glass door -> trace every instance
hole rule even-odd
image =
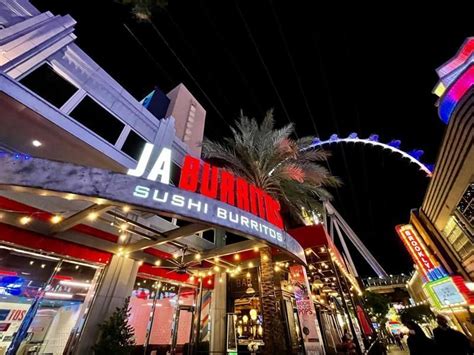
[[[193,347],[191,343],[196,305],[196,298],[197,292],[196,288],[188,287],[180,287],[178,300],[178,304],[174,318],[172,333],[171,350],[171,355],[190,355]]]

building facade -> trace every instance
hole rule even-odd
[[[341,330],[327,300],[331,297],[336,301],[337,295],[328,296],[317,287],[309,294],[305,252],[298,239],[283,230],[271,199],[265,196],[265,214],[254,214],[250,209],[223,202],[208,190],[181,184],[184,175],[192,181],[191,173],[197,167],[201,174],[219,171],[199,160],[206,116],[205,110],[182,83],[166,94],[157,88],[141,101],[135,99],[75,44],[74,21],[72,17],[41,13],[26,0],[7,0],[0,4],[0,199],[0,355],[27,352],[89,354],[99,335],[97,326],[129,298],[129,323],[133,327],[137,353],[177,354],[247,352],[250,342],[264,348],[274,332],[272,321],[262,315],[271,302],[282,321],[286,351],[295,354],[305,349],[321,355],[337,347]],[[357,311],[353,304],[338,312],[341,323],[348,324],[344,314],[357,324]],[[350,296],[354,280],[345,276],[341,302]],[[276,282],[262,283],[262,268]],[[303,299],[294,289],[307,285]],[[270,287],[270,302],[263,296],[264,287]],[[323,302],[312,302],[316,292]],[[332,262],[329,249],[323,253]],[[313,307],[310,313],[305,311],[308,304]]]
[[[471,338],[474,332],[473,320],[474,298],[471,285],[474,279],[474,146],[473,142],[474,132],[474,74],[472,58],[474,38],[468,38],[455,56],[437,70],[440,80],[434,91],[440,98],[438,102],[440,118],[447,124],[446,130],[436,162],[434,172],[422,204],[418,210],[413,210],[410,215],[410,227],[413,231],[415,242],[422,246],[426,264],[416,255],[418,260],[416,285],[421,277],[426,298],[436,310],[449,316],[457,327]],[[420,299],[420,293],[415,291],[414,298]]]

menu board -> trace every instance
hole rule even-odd
[[[463,303],[465,302],[464,298],[451,280],[452,279],[447,279],[447,281],[442,283],[437,284],[432,286],[433,291],[439,300],[440,304],[444,306],[456,304]]]

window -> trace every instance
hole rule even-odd
[[[210,229],[202,232],[202,238],[212,243],[215,243],[215,239],[214,234],[215,236],[214,229]]]
[[[49,102],[56,107],[59,108],[77,91],[77,88],[54,71],[52,67],[47,64],[43,64],[20,80],[21,85],[22,84]]]
[[[465,229],[461,226],[458,220],[453,216],[451,216],[443,231],[444,236],[446,237],[449,243],[462,260],[466,259],[471,254],[474,249],[474,245],[466,233]]]
[[[471,183],[467,188],[456,208],[466,222],[472,227],[474,227],[474,183]]]
[[[121,133],[124,127],[124,124],[89,97],[87,95],[74,109],[70,114],[70,116],[103,138],[111,144],[115,144]]]
[[[131,157],[138,161],[145,145],[146,141],[136,133],[134,131],[130,131],[130,132],[123,145],[122,150],[124,152]]]

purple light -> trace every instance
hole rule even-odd
[[[458,103],[466,93],[474,84],[474,62],[466,69],[452,85],[448,88],[443,96],[440,100],[439,109],[439,114],[442,121],[447,124]]]

